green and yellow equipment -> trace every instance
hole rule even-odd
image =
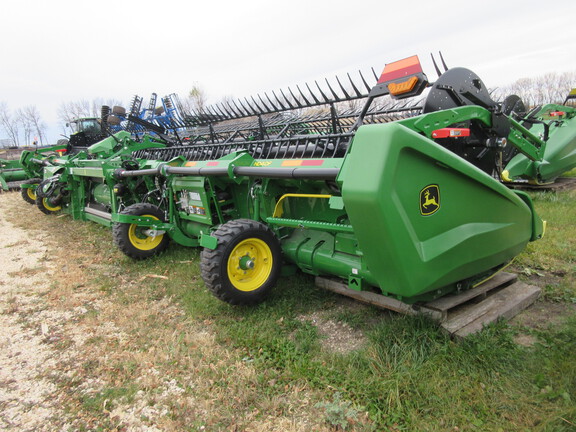
[[[17,189],[23,181],[27,179],[26,173],[18,160],[0,159],[0,190],[8,191],[9,190]]]
[[[86,152],[88,147],[106,138],[105,130],[102,127],[102,120],[108,116],[109,108],[103,107],[101,118],[81,118],[75,119],[66,125],[74,130],[68,139],[59,140],[55,146],[32,150],[26,150],[21,153],[19,164],[22,168],[24,181],[20,185],[22,198],[27,202],[34,205],[37,201],[36,189],[42,180],[44,175],[44,167],[54,165],[54,161],[57,160],[57,164],[63,164],[68,159],[82,152]],[[60,209],[56,206],[52,206],[48,206],[53,212]],[[41,205],[44,200],[40,200]]]
[[[551,121],[539,120],[540,114],[523,113],[517,96],[500,103],[494,102],[481,79],[465,68],[448,69],[431,85],[415,56],[387,65],[371,86],[361,73],[358,81],[348,75],[349,87],[337,78],[337,85],[300,88],[218,104],[175,120],[174,128],[189,130],[182,145],[160,135],[136,141],[124,131],[93,145],[72,158],[44,162],[44,180],[38,190],[41,210],[47,213],[62,209],[77,219],[90,220],[112,227],[113,240],[123,253],[135,259],[145,259],[164,251],[170,240],[188,247],[202,247],[201,270],[206,286],[219,298],[232,304],[253,304],[263,300],[277,281],[282,267],[299,269],[306,273],[343,279],[350,289],[374,291],[410,303],[425,301],[475,286],[507,265],[531,241],[541,238],[545,228],[526,193],[507,188],[499,179],[518,154],[543,167],[547,148],[569,148],[576,133],[570,107],[554,107],[554,112],[565,113]],[[547,172],[541,169],[528,173],[544,180]],[[359,109],[341,107],[357,101],[364,101]],[[414,99],[430,88],[423,102]]]
[[[110,215],[115,243],[127,255],[140,260],[164,251],[169,239],[187,246],[202,246],[201,269],[206,286],[220,299],[237,305],[261,302],[275,284],[283,265],[296,267],[305,273],[340,278],[353,290],[371,290],[411,303],[433,299],[451,292],[467,289],[500,270],[528,244],[544,235],[544,226],[527,194],[507,188],[495,176],[500,155],[511,145],[523,154],[536,155],[537,145],[499,105],[492,101],[482,81],[470,71],[460,68],[444,73],[430,91],[423,106],[402,102],[405,98],[417,96],[430,85],[416,56],[388,65],[372,87],[361,77],[367,92],[352,83],[353,90],[347,91],[338,79],[342,94],[331,87],[299,94],[252,98],[217,106],[192,116],[196,124],[190,140],[194,145],[146,150],[132,154],[138,160],[166,161],[155,168],[119,169],[112,174],[116,182],[137,178],[162,179],[164,204],[138,203]],[[339,114],[334,104],[353,99],[366,100],[359,112]],[[320,114],[291,117],[285,113],[326,104],[329,108]],[[383,107],[373,101],[388,94],[401,102]],[[252,122],[243,121],[234,129],[230,121],[253,118]],[[280,121],[275,113],[283,113]]]
[[[528,152],[520,153],[511,158],[502,173],[503,182],[527,182],[533,184],[548,184],[553,182],[564,173],[576,167],[576,109],[572,107],[550,104],[538,108],[523,118],[515,126],[515,132],[530,140],[534,145],[534,152]]]

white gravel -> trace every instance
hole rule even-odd
[[[54,401],[55,385],[40,376],[43,372],[52,367],[58,362],[58,354],[44,342],[49,335],[53,321],[41,318],[43,306],[41,295],[49,289],[49,269],[43,264],[47,249],[40,238],[30,238],[29,233],[13,226],[5,217],[11,199],[19,199],[19,194],[13,193],[0,195],[0,287],[0,430],[35,431],[44,431],[53,430],[47,423],[48,419],[61,415]],[[36,211],[31,206],[30,211]]]

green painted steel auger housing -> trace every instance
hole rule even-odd
[[[22,181],[26,179],[26,174],[18,160],[14,160],[0,159],[0,190],[7,191],[14,188]]]
[[[24,201],[30,204],[35,204],[37,199],[36,193],[36,189],[41,181],[44,174],[44,166],[52,164],[51,161],[60,157],[66,150],[66,144],[59,144],[45,148],[37,149],[32,151],[26,150],[21,153],[19,163],[24,173],[25,180],[20,184],[21,194]]]
[[[129,132],[121,131],[88,147],[85,151],[80,151],[73,155],[45,159],[40,161],[43,167],[43,177],[39,182],[35,191],[37,207],[46,215],[62,211],[70,214],[74,219],[94,221],[106,225],[111,226],[111,214],[120,212],[125,206],[145,200],[153,200],[156,205],[162,200],[157,196],[154,180],[148,177],[123,181],[118,184],[113,175],[113,171],[132,167],[153,168],[158,166],[159,162],[144,160],[141,164],[131,156],[134,151],[153,148],[165,147],[165,142],[146,136],[140,143],[133,140]]]
[[[26,179],[20,186],[23,200],[31,204],[35,204],[44,212],[48,213],[61,210],[61,206],[56,204],[58,194],[52,192],[46,197],[38,197],[36,193],[38,187],[42,180],[62,173],[63,169],[53,168],[70,165],[72,160],[91,159],[106,159],[114,156],[114,149],[118,147],[118,139],[107,140],[107,135],[111,135],[108,120],[114,117],[108,106],[102,106],[100,118],[77,118],[66,125],[71,127],[74,132],[66,139],[59,140],[57,145],[31,151],[27,150],[21,153],[19,164],[22,171],[22,179]],[[147,122],[138,119],[127,122],[126,127],[131,128],[136,120],[141,123],[144,130],[150,125],[154,131],[164,131],[156,125],[151,125]],[[124,110],[119,107],[115,107],[112,113]],[[49,207],[44,207],[45,202]],[[125,134],[120,136],[126,138]],[[55,184],[55,179],[51,182]],[[53,204],[48,204],[51,200]]]
[[[35,205],[44,213],[49,214],[62,211],[69,213],[76,219],[95,221],[107,225],[111,225],[111,214],[119,212],[125,206],[145,200],[152,200],[158,205],[157,188],[152,179],[148,178],[129,180],[117,184],[112,174],[114,170],[124,168],[155,167],[159,164],[154,161],[143,161],[141,165],[131,154],[135,151],[172,145],[171,137],[164,134],[166,129],[129,114],[126,126],[129,130],[136,123],[139,127],[138,132],[148,130],[154,132],[155,136],[147,135],[136,141],[130,132],[123,130],[113,134],[109,131],[110,109],[103,105],[101,119],[88,118],[75,120],[77,132],[62,144],[35,152],[24,152],[21,157],[21,163],[31,179],[22,185],[22,196],[28,202]],[[108,138],[101,139],[108,133]]]
[[[202,247],[201,272],[206,285],[216,297],[233,304],[250,304],[262,301],[279,278],[282,267],[297,268],[306,273],[343,279],[352,290],[371,290],[412,303],[436,298],[452,291],[467,289],[496,273],[521,252],[528,242],[541,238],[545,229],[527,194],[506,188],[496,177],[498,162],[510,147],[537,160],[540,147],[504,107],[493,102],[480,79],[468,70],[447,71],[433,86],[424,104],[402,100],[417,96],[429,85],[416,56],[387,65],[375,84],[370,86],[363,75],[359,85],[349,76],[352,88],[322,88],[295,98],[292,88],[280,98],[257,97],[192,113],[174,127],[189,127],[185,145],[168,145],[147,138],[139,144],[127,136],[94,145],[91,151],[103,150],[104,158],[75,157],[62,166],[45,169],[43,192],[50,205],[57,196],[73,217],[111,225],[114,242],[124,254],[136,259],[149,258],[165,250],[170,240],[189,247]],[[359,111],[338,111],[340,101],[365,100]],[[381,106],[372,103],[384,95],[401,102]],[[449,99],[457,102],[444,106],[446,88],[456,89]],[[304,110],[302,117],[292,114],[293,110]],[[313,114],[304,111],[314,107]]]
[[[90,145],[100,141],[104,138],[103,132],[97,118],[83,118],[72,121],[77,131],[71,135],[69,139],[60,139],[56,145],[31,151],[27,150],[21,153],[19,162],[23,173],[22,180],[24,180],[20,186],[22,198],[30,204],[35,204],[38,199],[35,191],[42,180],[45,173],[45,167],[66,164],[69,159],[81,154],[85,154]],[[60,210],[59,206],[47,207],[53,211],[55,209]],[[40,206],[46,201],[40,200]],[[48,172],[54,170],[49,168]]]
[[[558,177],[576,166],[576,108],[550,104],[542,107],[525,117],[522,125],[518,125],[519,132],[533,141],[538,149],[537,157],[520,153],[515,155],[507,164],[501,178],[506,182],[521,181],[527,181],[534,184],[545,184],[553,182]]]

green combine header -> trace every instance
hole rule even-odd
[[[18,160],[0,159],[0,190],[8,191],[9,190],[17,189],[24,180],[26,180],[26,174]]]
[[[235,305],[262,302],[284,270],[297,268],[308,274],[339,279],[355,291],[371,291],[411,303],[435,299],[448,293],[465,290],[496,274],[524,249],[527,243],[541,238],[545,229],[527,194],[505,187],[499,177],[531,175],[539,181],[548,179],[545,169],[512,171],[510,163],[519,155],[542,167],[545,163],[546,149],[559,145],[568,148],[576,135],[572,112],[568,107],[555,106],[552,111],[565,113],[546,123],[550,107],[522,117],[514,97],[503,103],[494,102],[481,79],[465,68],[447,69],[434,84],[429,82],[416,56],[389,64],[373,78],[347,76],[348,86],[341,83],[300,87],[216,105],[175,120],[174,129],[187,129],[189,134],[173,137],[163,134],[137,141],[121,132],[64,161],[53,160],[44,167],[44,178],[37,191],[46,214],[60,208],[78,219],[95,221],[112,227],[113,240],[122,252],[135,259],[147,259],[165,250],[171,241],[190,247],[202,247],[201,270],[206,286],[219,298]],[[360,110],[342,109],[342,102],[362,101]],[[428,88],[424,101],[417,99]]]
[[[489,99],[481,81],[466,75],[466,79],[452,85],[469,95],[480,106],[462,102],[461,106],[424,110],[405,103],[379,111],[371,103],[379,97],[392,94],[398,100],[420,94],[428,84],[416,57],[389,65],[365,97],[365,106],[346,130],[340,131],[341,124],[326,118],[323,131],[314,130],[321,121],[311,119],[297,124],[309,133],[267,138],[266,128],[254,130],[261,133],[248,139],[224,137],[220,143],[206,143],[180,149],[181,163],[176,159],[152,172],[145,170],[120,170],[114,174],[118,179],[153,175],[166,179],[168,204],[164,210],[135,206],[113,216],[115,243],[128,255],[138,259],[150,256],[167,247],[166,237],[189,246],[202,246],[202,275],[208,288],[221,299],[238,305],[260,302],[276,282],[283,262],[297,267],[305,273],[341,278],[354,290],[374,290],[409,303],[436,298],[450,292],[469,288],[501,269],[531,241],[542,237],[544,227],[526,194],[508,189],[493,177],[448,148],[455,140],[474,140],[493,153],[502,148],[513,128],[511,121]],[[148,156],[161,160],[164,154],[174,156],[175,149],[159,149]],[[532,144],[522,137],[515,140],[526,148]]]

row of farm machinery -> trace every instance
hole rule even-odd
[[[103,105],[100,117],[84,117],[76,118],[67,123],[72,132],[69,137],[59,140],[57,145],[45,148],[39,148],[34,152],[26,151],[26,157],[30,158],[32,153],[40,157],[57,153],[71,155],[82,151],[86,151],[89,146],[103,140],[110,134],[124,130],[130,132],[134,139],[138,139],[146,133],[155,133],[155,131],[164,131],[167,126],[171,125],[176,121],[181,122],[185,111],[178,95],[172,94],[162,97],[159,101],[156,93],[152,93],[147,106],[143,107],[143,98],[136,94],[132,99],[128,109],[120,106],[108,107]],[[34,178],[41,173],[37,166],[32,165],[26,160],[19,160],[12,157],[4,159],[0,157],[0,191],[17,190],[25,180]],[[101,118],[109,118],[108,122],[103,125]],[[18,155],[22,152],[14,148]]]
[[[430,84],[416,56],[386,65],[380,76],[348,75],[345,80],[310,85],[219,104],[160,122],[136,114],[104,109],[99,124],[110,135],[88,146],[68,145],[68,153],[24,152],[21,161],[29,179],[22,187],[22,197],[45,213],[65,212],[75,219],[92,221],[111,227],[114,244],[126,255],[138,260],[153,257],[174,243],[190,247],[201,247],[201,277],[214,296],[232,304],[254,304],[263,301],[280,276],[283,265],[306,273],[338,280],[352,292],[372,292],[413,306],[474,287],[505,267],[530,242],[543,237],[545,224],[536,213],[529,195],[506,184],[547,184],[576,165],[576,109],[562,105],[549,105],[527,109],[516,95],[496,102],[478,75],[465,68],[446,69]],[[133,127],[114,132],[114,126],[130,121]]]

